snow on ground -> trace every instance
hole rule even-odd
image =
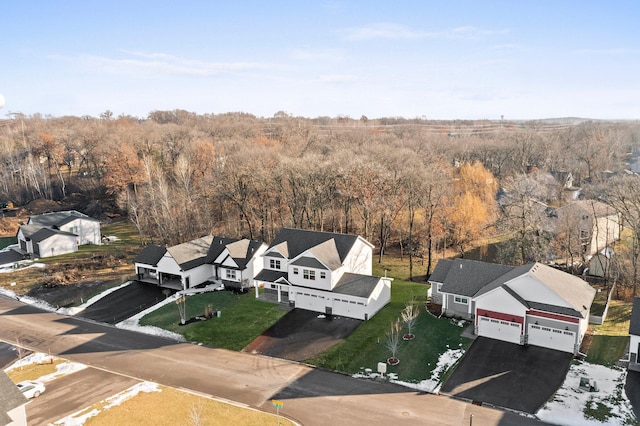
[[[56,308],[45,302],[44,301],[27,296],[17,296],[16,293],[10,290],[0,287],[0,295],[2,295],[19,301],[36,307],[47,311],[56,312]]]
[[[175,294],[137,314],[125,320],[115,324],[116,327],[148,334],[167,338],[182,342],[186,341],[182,335],[154,326],[143,326],[139,325],[139,320],[149,313],[163,306],[171,303],[175,303],[176,299],[181,296],[179,293],[175,293]]]
[[[48,364],[60,359],[56,357],[42,353],[35,352],[15,362],[5,369],[6,372],[34,364]],[[39,379],[37,380],[45,383],[86,368],[86,365],[65,360],[65,362],[56,365],[56,372],[37,378]]]
[[[182,296],[183,294],[189,296],[200,293],[214,291],[219,287],[216,285],[212,285],[202,288],[195,289],[190,289],[178,292],[168,297],[164,300],[129,318],[116,324],[116,327],[153,335],[172,339],[183,343],[185,340],[183,336],[179,334],[153,326],[143,326],[139,325],[139,320],[149,313],[167,304],[175,303],[176,299]]]
[[[102,401],[102,410],[107,410],[113,407],[118,406],[142,392],[150,393],[151,392],[161,392],[161,390],[156,383],[148,382],[141,382],[117,394]],[[100,414],[101,410],[96,408],[86,413],[86,409],[81,410],[55,422],[54,425],[73,426],[80,426],[85,424],[86,420],[99,414]]]
[[[44,268],[46,264],[40,263],[31,263],[31,261],[21,261],[23,262],[19,262],[21,266],[20,266],[19,270],[30,268]],[[7,273],[14,272],[17,270],[12,267],[3,267],[5,268],[0,268],[0,273]]]
[[[538,411],[537,416],[544,422],[566,426],[613,425],[636,424],[635,419],[630,402],[625,395],[624,388],[626,377],[626,370],[618,368],[610,368],[599,365],[576,361],[572,363],[564,382],[551,401]],[[580,380],[583,376],[596,381],[598,392],[591,392],[579,388]],[[603,422],[594,418],[589,414],[589,410],[585,413],[587,406],[593,410],[608,411],[607,419]]]
[[[422,391],[433,393],[437,393],[441,385],[440,377],[445,372],[459,360],[464,355],[465,351],[461,348],[459,349],[449,349],[439,357],[436,367],[432,371],[431,377],[418,383],[405,382],[398,380],[396,375],[391,372],[388,376],[391,382],[404,386]],[[366,369],[364,373],[360,373],[353,375],[353,377],[366,378],[376,378],[382,376],[378,373],[371,372]]]

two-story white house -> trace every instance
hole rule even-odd
[[[24,253],[40,258],[53,256],[77,251],[79,245],[90,244],[101,245],[101,238],[100,221],[77,211],[73,210],[41,214],[30,217],[26,225],[20,226],[17,235],[19,247]]]
[[[391,278],[372,276],[372,245],[360,236],[297,229],[283,228],[262,256],[264,262],[262,271],[254,277],[257,298],[259,294],[258,287],[263,286],[266,293],[276,294],[278,302],[288,302],[293,307],[305,309],[329,315],[342,316],[365,320],[369,319],[390,301]]]

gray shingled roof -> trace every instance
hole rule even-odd
[[[303,256],[291,263],[291,265],[319,269],[326,269],[326,268],[321,262],[314,258]]]
[[[75,210],[68,211],[63,211],[31,216],[29,220],[29,224],[33,224],[42,227],[48,227],[61,226],[71,221],[79,218],[99,222],[99,221]]]
[[[447,274],[440,292],[472,297],[476,295],[483,287],[492,282],[513,269],[513,266],[503,265],[465,259],[453,259],[452,264]]]
[[[274,240],[269,247],[270,249],[284,243],[286,246],[286,253],[280,250],[288,259],[292,259],[306,251],[321,244],[333,239],[335,244],[341,265],[358,238],[356,235],[351,235],[298,229],[284,228],[276,235]]]
[[[143,249],[133,260],[134,263],[138,263],[148,265],[157,266],[157,264],[166,252],[166,248],[167,247],[153,244],[149,244],[143,248]]]
[[[68,232],[61,231],[56,229],[48,228],[42,228],[31,235],[30,238],[33,242],[38,243],[56,235],[68,236],[77,237],[76,235]]]
[[[430,276],[428,281],[433,282],[439,283],[443,283],[450,269],[453,264],[453,260],[449,259],[442,259],[437,262],[436,266]]]
[[[342,294],[365,298],[368,298],[372,293],[381,279],[381,277],[358,274],[348,273],[344,273],[332,291],[332,293]]]
[[[186,271],[201,265],[205,263],[207,259],[207,255],[214,237],[212,236],[206,236],[200,238],[167,248],[167,250],[183,271]]]
[[[29,402],[26,398],[9,377],[3,370],[0,370],[0,424],[8,424],[13,421],[7,414],[10,411]]]
[[[282,278],[287,279],[288,275],[286,271],[278,271],[272,270],[264,269],[256,275],[254,279],[258,281],[268,282],[275,283],[278,279]]]
[[[636,335],[640,336],[640,297],[634,297],[632,313],[630,323],[629,334]]]
[[[24,255],[21,253],[15,250],[11,249],[8,250],[3,252],[0,252],[0,265],[10,264],[13,263],[18,262],[24,259]]]

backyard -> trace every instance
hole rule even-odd
[[[593,333],[589,347],[586,360],[591,363],[609,366],[615,365],[617,361],[623,358],[629,341],[628,332],[632,306],[632,302],[626,302],[615,300],[611,300],[606,320],[603,325],[593,326]]]

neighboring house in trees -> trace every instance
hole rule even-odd
[[[614,260],[613,261],[614,251],[610,248],[605,248],[590,258],[588,262],[588,266],[586,272],[587,275],[606,278],[614,278],[618,273]]]
[[[569,228],[573,229],[578,232],[582,247],[582,254],[585,256],[590,256],[608,247],[620,238],[620,218],[618,213],[611,207],[603,203],[592,200],[580,200],[568,204],[556,210],[555,226],[556,232],[561,232]]]
[[[26,225],[20,226],[17,235],[19,247],[24,253],[37,257],[48,257],[77,251],[79,245],[90,244],[101,245],[100,221],[77,211],[73,210],[43,214],[30,217]]]
[[[264,286],[265,292],[275,294],[279,303],[288,301],[290,306],[326,314],[366,320],[370,318],[390,301],[391,278],[372,276],[372,245],[359,236],[297,229],[284,228],[279,233],[263,255],[264,264],[263,269],[254,279],[256,283]],[[258,295],[258,288],[256,284],[256,298]]]
[[[628,370],[640,371],[640,361],[639,357],[640,351],[640,297],[634,297],[633,306],[629,330],[630,339],[629,348],[629,363]]]
[[[27,426],[26,405],[29,401],[18,388],[4,371],[0,370],[0,425],[13,426]]]
[[[228,288],[245,291],[252,286],[252,277],[260,271],[262,263],[258,260],[260,255],[266,248],[266,244],[256,241],[246,239],[242,240],[210,236],[206,236],[168,248],[152,244],[145,247],[134,260],[138,280],[177,290],[183,290],[209,282],[216,282],[224,284]]]
[[[516,267],[462,259],[440,260],[429,280],[432,286],[432,302],[441,301],[443,315],[474,321],[475,334],[522,345],[534,345],[577,354],[588,325],[590,309],[596,290],[579,278],[539,263],[531,263]]]

